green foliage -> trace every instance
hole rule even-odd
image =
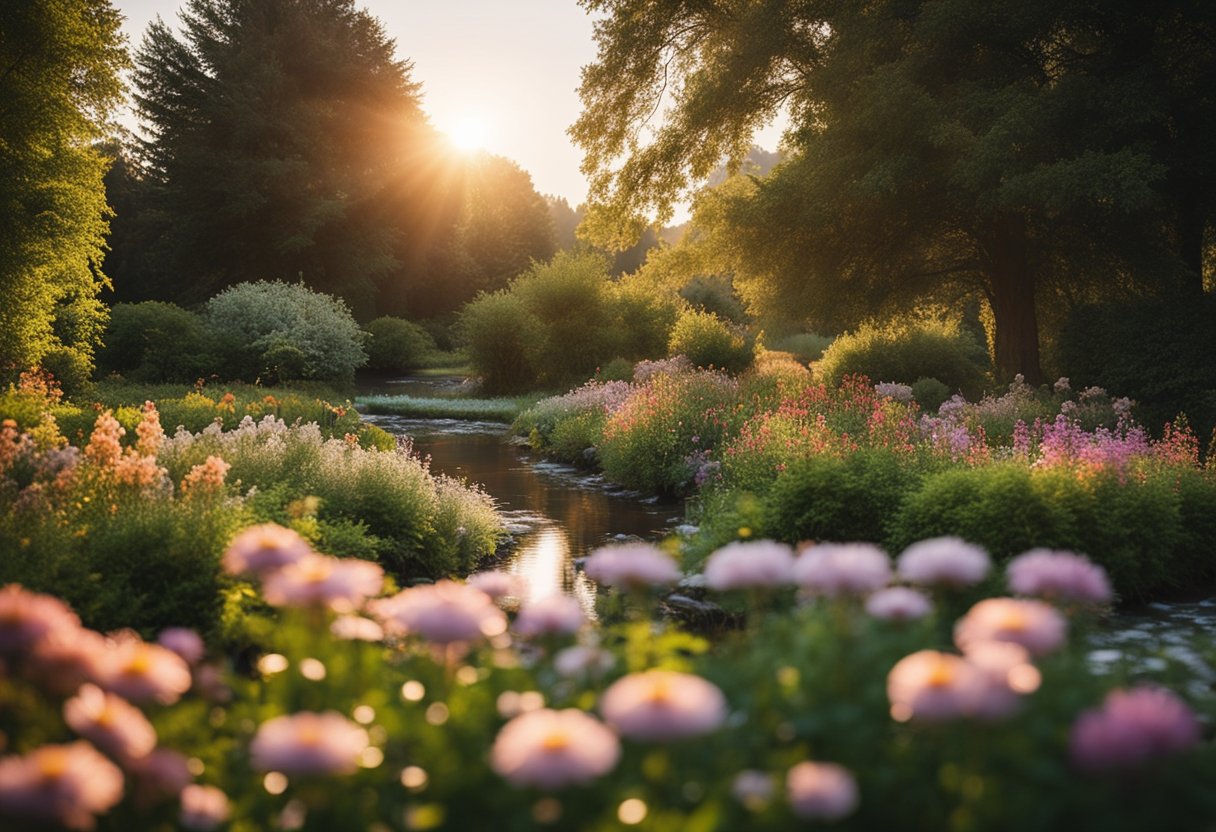
[[[461,340],[470,362],[480,375],[484,389],[490,392],[517,390],[536,385],[539,372],[537,357],[538,343],[543,336],[543,324],[527,307],[520,297],[504,289],[497,292],[479,296],[462,310],[459,321]]]
[[[913,324],[892,324],[885,327],[865,325],[836,339],[816,366],[817,378],[830,385],[838,385],[846,375],[864,375],[877,382],[909,383],[924,377],[936,378],[954,391],[960,390],[969,395],[977,395],[983,384],[987,361],[983,348],[967,334],[953,327],[933,321]]]
[[[835,339],[830,337],[811,332],[798,333],[774,340],[770,347],[775,350],[789,352],[802,361],[807,362],[819,360]]]
[[[712,313],[722,320],[737,324],[746,324],[750,319],[734,289],[731,279],[727,276],[715,275],[698,275],[680,288],[679,294],[690,306],[703,312]]]
[[[294,379],[352,380],[355,369],[366,362],[367,356],[362,347],[363,335],[342,300],[312,291],[302,284],[260,281],[238,285],[225,290],[208,301],[205,308],[205,320],[229,377],[250,380],[261,378],[272,380]]]
[[[695,366],[717,368],[736,373],[746,369],[754,360],[754,340],[711,312],[694,310],[683,311],[671,331],[668,349],[670,355],[685,355]]]
[[[44,354],[41,361],[42,368],[51,374],[66,395],[72,396],[88,391],[93,370],[93,363],[86,350],[58,346],[53,347]]]
[[[371,321],[364,327],[370,336],[367,345],[368,358],[367,369],[383,373],[404,373],[419,366],[438,349],[429,332],[416,323],[399,318],[385,316]]]
[[[102,178],[109,163],[92,144],[101,138],[109,117],[122,100],[121,72],[129,63],[120,32],[121,16],[106,0],[73,0],[57,3],[13,3],[0,10],[0,133],[4,140],[0,159],[0,298],[0,373],[8,374],[35,365],[54,348],[74,350],[77,360],[59,352],[54,359],[62,372],[73,361],[81,370],[90,359],[105,311],[95,298],[107,282],[99,270],[109,218]]]
[[[954,391],[948,385],[936,378],[930,377],[922,377],[911,383],[912,394],[914,399],[922,411],[928,413],[935,413],[941,405],[953,395]]]
[[[98,354],[98,373],[103,376],[115,373],[141,383],[187,382],[206,377],[217,369],[216,347],[200,316],[173,304],[154,301],[132,304],[117,304],[111,309],[110,320],[103,336],[104,347]]]
[[[679,313],[679,306],[675,297],[643,278],[635,276],[626,276],[610,284],[612,314],[615,346],[618,355],[632,361],[659,357],[665,354],[670,333]]]
[[[450,418],[512,422],[524,408],[534,403],[535,397],[526,396],[515,398],[478,398],[462,397],[440,398],[417,397],[405,395],[360,396],[356,401],[367,413],[396,415],[419,418]]]

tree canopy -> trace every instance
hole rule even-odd
[[[66,0],[54,3],[0,3],[0,214],[0,297],[0,371],[9,372],[37,363],[55,349],[72,348],[87,362],[104,317],[96,296],[106,281],[100,270],[108,217],[102,178],[108,161],[92,146],[105,132],[105,122],[123,94],[119,73],[128,61],[120,30],[120,17],[107,0]]]

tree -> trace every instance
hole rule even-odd
[[[72,349],[87,362],[105,316],[96,296],[106,280],[98,268],[104,246],[108,214],[102,181],[108,162],[93,144],[105,134],[107,118],[122,98],[120,72],[128,63],[120,31],[121,17],[106,0],[66,0],[57,3],[25,2],[0,4],[0,213],[0,373],[34,365],[55,349]]]
[[[581,93],[587,108],[570,132],[583,148],[601,229],[621,228],[650,211],[663,218],[680,196],[724,157],[741,162],[754,128],[788,105],[793,125],[785,140],[791,156],[768,177],[743,181],[707,198],[700,209],[715,220],[742,294],[764,295],[790,311],[836,318],[944,292],[980,295],[991,312],[994,362],[1002,374],[1040,379],[1039,306],[1049,291],[1109,285],[1144,265],[1144,252],[1163,253],[1176,241],[1167,191],[1181,171],[1163,143],[1148,139],[1161,124],[1153,84],[1134,83],[1147,56],[1122,54],[1135,70],[1121,70],[1116,60],[1137,17],[1111,4],[1040,0],[975,4],[966,0],[927,0],[882,4],[780,0],[697,4],[615,0],[583,0],[589,10],[606,15],[597,25],[598,61],[584,70]],[[1211,42],[1202,3],[1177,1],[1159,29],[1174,41]],[[1176,63],[1166,75],[1180,92],[1204,77],[1206,58]],[[671,107],[648,143],[641,129],[664,104]],[[1180,258],[1163,257],[1155,268],[1177,275]],[[1176,108],[1190,113],[1211,97]],[[1210,127],[1193,135],[1211,145]]]

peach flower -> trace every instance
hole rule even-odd
[[[106,692],[91,683],[81,687],[76,697],[66,701],[63,707],[64,720],[77,734],[120,761],[142,758],[152,751],[157,741],[156,731],[143,713],[122,698]]]
[[[717,686],[696,675],[666,670],[651,670],[625,676],[611,685],[602,696],[599,708],[606,721],[623,735],[634,739],[665,741],[706,734],[719,728],[728,714],[725,697]]]
[[[529,786],[550,790],[573,784],[585,783],[605,774],[615,767],[621,752],[619,741],[612,731],[593,717],[576,709],[555,710],[539,709],[515,717],[500,730],[491,750],[491,768],[515,786]]]
[[[235,574],[250,572],[261,575],[299,560],[312,553],[311,545],[295,531],[273,523],[267,523],[247,528],[234,537],[223,556],[223,564],[226,571]]]
[[[260,725],[250,747],[253,768],[260,771],[274,771],[289,775],[320,775],[349,774],[356,770],[359,757],[369,746],[368,732],[336,711],[319,713],[304,711],[295,714],[275,717]]]
[[[1067,622],[1063,615],[1053,607],[1041,601],[1009,598],[990,598],[977,603],[957,623],[955,629],[955,643],[965,651],[970,644],[988,641],[1006,641],[1021,645],[1035,656],[1041,656],[1056,650],[1064,643],[1067,633]]]
[[[0,589],[0,654],[9,654],[28,651],[41,640],[56,632],[73,632],[80,629],[80,619],[64,602],[52,596],[30,592],[17,584],[11,584]]]
[[[362,560],[347,558],[336,558],[315,554],[309,554],[263,577],[263,597],[273,606],[325,606],[337,612],[348,613],[360,606],[366,599],[379,594],[383,587],[383,569],[377,564]]]
[[[892,716],[898,720],[946,721],[975,714],[989,690],[989,680],[982,670],[956,655],[929,650],[923,650],[901,659],[888,674],[887,687]]]
[[[143,703],[154,701],[167,705],[175,703],[191,686],[191,672],[185,661],[175,653],[161,646],[144,642],[132,633],[123,633],[107,644],[107,648],[97,659],[95,680],[100,687],[134,702]]]
[[[42,746],[24,756],[11,756],[0,759],[0,813],[23,818],[31,821],[57,823],[70,829],[89,830],[96,826],[95,816],[106,812],[121,800],[123,793],[123,775],[117,767],[86,742],[78,741],[70,744]]]
[[[859,792],[856,779],[845,767],[831,763],[819,763],[807,761],[793,766],[787,774],[786,783],[787,798],[794,814],[801,818],[828,821],[840,820],[855,812],[859,803]]]
[[[369,605],[373,613],[379,617],[389,631],[416,635],[430,642],[441,645],[470,642],[502,633],[506,628],[506,617],[489,596],[474,587],[448,580],[443,580],[433,584],[409,588],[391,597],[374,601]]]
[[[216,828],[230,817],[231,808],[227,796],[215,786],[191,784],[182,789],[180,800],[181,810],[179,821],[182,827],[199,832],[207,832]]]

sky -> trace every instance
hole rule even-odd
[[[565,133],[582,109],[577,94],[581,67],[594,61],[593,21],[575,0],[366,0],[358,4],[382,21],[386,34],[396,42],[397,56],[414,62],[412,79],[423,84],[423,107],[436,127],[450,134],[479,133],[485,150],[512,159],[530,174],[538,192],[564,197],[573,207],[584,201],[588,187],[579,169],[581,154]],[[124,30],[134,51],[148,25],[157,15],[175,27],[182,0],[111,0],[125,17]],[[779,129],[771,128],[758,136],[758,143],[769,149],[775,148]]]

